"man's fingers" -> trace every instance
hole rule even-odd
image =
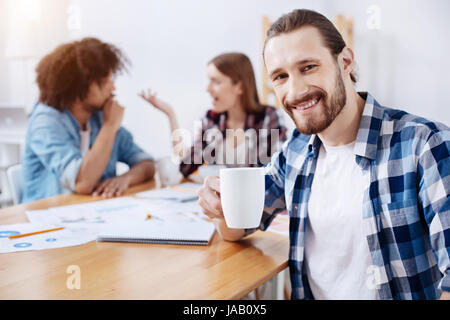
[[[100,195],[104,197],[108,196],[108,195],[114,187],[114,180],[112,179],[106,179],[101,185],[97,192]]]
[[[198,203],[203,210],[203,213],[209,217],[210,218],[223,218],[223,215],[221,211],[218,211],[218,210],[211,207],[208,202],[204,201],[203,199],[199,199],[198,202]]]
[[[102,196],[107,197],[119,196],[121,195],[127,190],[128,186],[127,180],[120,177],[116,177],[108,180],[107,184],[105,184],[102,194]]]
[[[107,184],[108,184],[109,180],[105,180],[96,187],[93,193],[94,196],[101,195],[103,191]]]
[[[99,195],[105,198],[122,195],[127,189],[129,185],[128,180],[122,177],[116,177],[114,178],[106,179],[95,188],[93,193],[94,197]]]
[[[116,191],[115,192],[115,196],[119,196],[123,194],[127,188],[125,185],[119,185]]]
[[[215,176],[208,176],[210,177],[206,177],[205,181],[205,185],[209,187],[211,189],[220,194],[220,182],[219,177]]]
[[[115,182],[111,182],[106,186],[104,191],[102,195],[104,195],[106,197],[110,197],[114,196],[119,187],[119,185]]]
[[[198,191],[199,197],[199,203],[201,206],[200,202],[204,204],[204,208],[208,210],[209,210],[215,214],[221,215],[222,214],[222,210],[221,201],[218,193],[210,188],[206,185],[205,185]]]

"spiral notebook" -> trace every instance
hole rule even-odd
[[[209,222],[199,221],[195,223],[176,223],[164,224],[164,226],[142,222],[138,223],[119,225],[107,227],[97,235],[97,241],[116,242],[146,243],[163,244],[199,245],[208,245],[215,231],[214,223]]]

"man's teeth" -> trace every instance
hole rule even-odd
[[[303,110],[311,107],[317,103],[319,99],[314,99],[304,106],[300,107],[295,107],[295,109],[299,110]]]

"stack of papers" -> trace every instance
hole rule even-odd
[[[204,214],[196,201],[188,201],[197,199],[196,191],[201,187],[197,184],[185,183],[172,187],[142,192],[139,197],[123,197],[73,205],[50,208],[45,210],[26,211],[30,224],[0,225],[0,253],[19,251],[48,249],[79,245],[96,240],[98,235],[104,231],[116,229],[121,226],[140,226],[144,228],[163,230],[175,225],[183,225],[186,230],[193,230],[197,228],[208,231],[214,229],[211,220]],[[56,231],[14,239],[8,239],[10,235],[26,233],[39,230],[49,229],[56,226],[63,227],[65,229]]]

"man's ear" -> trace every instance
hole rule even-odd
[[[338,57],[340,67],[341,67],[344,73],[344,74],[349,75],[354,69],[354,54],[352,50],[352,49],[347,46],[346,45],[341,52]]]

